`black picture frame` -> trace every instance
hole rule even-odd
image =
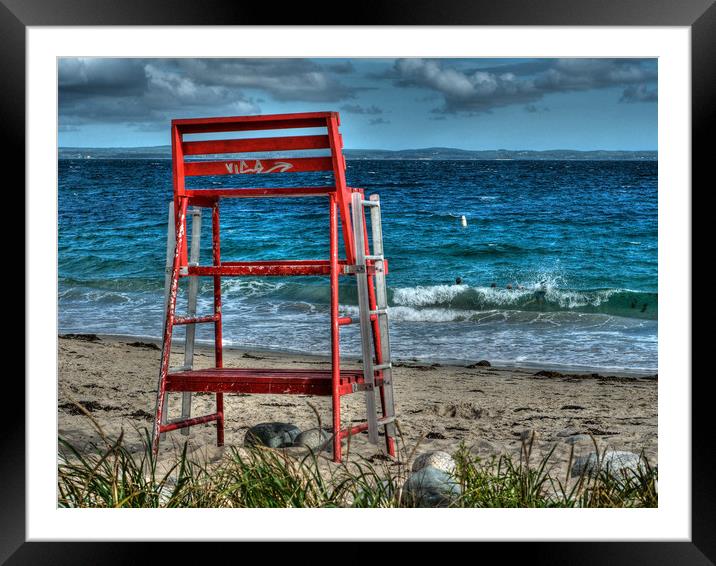
[[[503,0],[491,2],[460,0],[399,0],[351,4],[349,9],[321,2],[287,5],[279,10],[236,2],[172,0],[0,0],[0,57],[3,81],[0,90],[0,110],[4,165],[23,163],[25,142],[25,34],[27,26],[168,25],[458,25],[669,26],[687,26],[692,30],[692,187],[681,188],[692,193],[696,183],[705,185],[712,156],[707,143],[716,103],[716,7],[713,0]],[[709,473],[714,469],[713,425],[708,419],[711,412],[709,374],[692,381],[692,536],[689,542],[569,542],[493,543],[510,544],[509,561],[526,560],[530,563],[568,564],[713,564],[716,559],[716,487]],[[201,560],[201,552],[193,545],[162,545],[151,543],[113,543],[25,542],[25,404],[4,406],[3,420],[14,425],[3,427],[0,444],[0,561],[9,564],[74,564],[141,563],[153,561],[153,555],[161,550],[164,562]],[[25,400],[24,385],[17,379],[4,379],[3,395]],[[222,556],[222,549],[218,548],[203,558]],[[689,362],[685,360],[685,383],[690,379]],[[351,559],[356,553],[338,552]]]

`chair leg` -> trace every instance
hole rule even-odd
[[[216,422],[217,430],[217,446],[220,447],[224,445],[224,412],[223,393],[216,393],[216,411],[219,416]]]
[[[340,434],[341,432],[340,403],[340,396],[333,396],[333,462],[340,462],[342,457],[342,446]]]
[[[223,346],[222,323],[221,276],[216,274],[213,278],[214,304],[214,314],[218,316],[214,323],[215,353],[215,367],[219,368],[223,367]],[[212,208],[212,258],[214,267],[221,265],[220,242],[220,224],[219,205],[217,201]],[[223,393],[216,393],[216,409],[218,416],[216,423],[217,429],[217,446],[224,446],[224,410]]]
[[[338,320],[339,298],[339,274],[338,251],[338,233],[337,210],[335,197],[332,193],[329,197],[330,266],[330,293],[331,345],[332,389],[333,446],[333,459],[336,463],[341,461],[341,441],[340,394],[339,390],[340,378],[340,328]]]

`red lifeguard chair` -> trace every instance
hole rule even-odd
[[[172,120],[171,130],[174,198],[170,206],[166,285],[166,309],[153,438],[154,453],[164,433],[178,429],[188,435],[188,427],[216,421],[218,446],[224,444],[224,393],[325,395],[332,397],[333,460],[341,461],[341,440],[367,430],[370,443],[378,444],[378,428],[383,426],[387,452],[395,456],[395,416],[387,314],[386,261],[383,256],[380,199],[374,194],[366,201],[362,189],[350,188],[346,182],[338,113],[334,112],[309,113]],[[331,369],[268,369],[224,368],[222,357],[222,319],[221,276],[305,276],[328,276],[330,284]],[[270,261],[223,261],[220,252],[220,201],[225,198],[263,198],[267,197],[321,197],[328,200],[329,258]],[[196,176],[290,173],[311,171],[333,171],[333,183],[327,186],[227,188],[215,189],[186,189],[185,177]],[[340,369],[340,327],[360,323],[362,370]],[[193,369],[195,324],[214,323],[215,362],[213,369]],[[222,132],[287,131],[305,128],[322,128],[320,135],[281,135],[266,137],[196,141],[185,140],[184,135]],[[358,285],[359,319],[339,315],[338,284],[340,275],[353,277]],[[366,422],[344,428],[341,422],[341,396],[364,391],[366,403]],[[210,208],[212,221],[212,265],[199,265],[201,208]],[[213,314],[196,315],[196,295],[200,276],[213,277]],[[173,328],[178,325],[187,325],[184,366],[174,369],[169,367]],[[191,395],[194,391],[216,393],[216,412],[191,418]],[[175,314],[179,281],[188,278],[188,313],[182,317]],[[167,419],[167,394],[182,391],[182,413],[179,419]],[[319,157],[275,157],[277,151],[322,150],[329,155]],[[370,249],[365,209],[370,208],[372,245]],[[339,221],[346,255],[339,260]],[[193,215],[190,246],[187,235],[187,214]],[[271,152],[271,159],[247,157],[245,154]],[[228,154],[242,155],[238,158],[214,160]],[[375,391],[379,391],[380,416],[376,404]]]

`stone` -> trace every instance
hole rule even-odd
[[[452,476],[446,472],[433,467],[427,466],[412,474],[405,483],[403,487],[402,500],[404,504],[417,507],[448,507],[461,493],[461,487]]]
[[[294,425],[289,423],[272,422],[268,423],[261,423],[250,428],[246,433],[244,441],[245,445],[250,446],[262,445],[272,448],[278,448],[292,446],[295,440],[301,433],[300,429]]]
[[[602,469],[606,471],[615,479],[624,479],[623,470],[634,473],[643,468],[643,463],[640,456],[632,452],[611,450],[606,452],[601,458],[600,463]],[[598,454],[594,451],[584,456],[577,457],[573,464],[571,472],[571,477],[577,477],[583,474],[588,475],[594,475],[597,471]]]
[[[477,362],[466,366],[467,368],[472,369],[479,367],[491,367],[491,363],[487,360],[481,360]]]
[[[568,444],[575,445],[577,444],[588,443],[593,445],[592,437],[586,434],[574,434],[565,438],[564,437],[564,442]]]
[[[442,451],[431,451],[419,455],[414,461],[412,467],[412,472],[416,472],[426,467],[432,467],[450,474],[454,472],[456,465],[454,460],[449,453]]]
[[[302,432],[294,439],[294,446],[302,446],[310,449],[314,452],[318,452],[331,449],[331,443],[332,435],[328,432],[322,429],[314,428]]]

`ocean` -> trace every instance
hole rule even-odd
[[[657,161],[506,161],[348,160],[348,184],[381,194],[385,254],[389,261],[390,332],[394,358],[468,363],[486,359],[495,365],[590,371],[657,372],[658,295],[657,290]],[[161,338],[167,209],[172,192],[170,160],[63,159],[58,162],[58,280],[59,330]],[[227,278],[223,279],[224,344],[243,348],[325,354],[330,351],[328,278]],[[328,209],[325,197],[298,199],[235,199],[222,201],[222,259],[328,259]],[[270,186],[286,176],[297,186],[327,181],[322,173],[261,175],[260,186]],[[194,179],[194,186],[217,187],[229,182],[257,186],[256,174]],[[357,313],[353,280],[343,277],[340,298],[343,313]],[[359,356],[358,328],[354,325],[341,329],[343,354]],[[205,277],[200,286],[199,313],[211,312],[211,279]],[[202,262],[210,262],[210,214],[205,210],[202,232]],[[210,325],[199,325],[198,340],[212,340]],[[460,216],[466,216],[468,227],[461,227]]]

